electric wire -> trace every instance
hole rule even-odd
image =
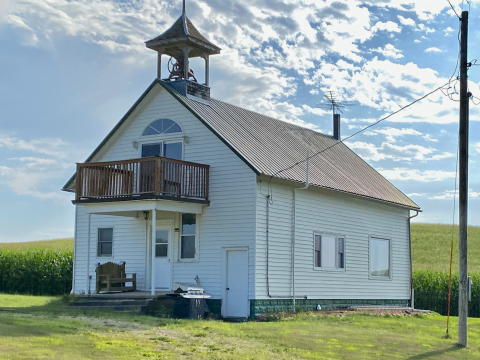
[[[449,81],[447,83],[435,89],[423,96],[417,99],[396,111],[365,127],[361,129],[342,140],[340,140],[333,144],[315,153],[303,160],[299,161],[288,167],[278,171],[270,176],[270,183],[272,178],[301,164],[312,158],[317,156],[324,152],[353,137],[382,122],[395,115],[418,102],[449,85]]]
[[[457,13],[455,9],[451,3],[450,0],[447,0],[455,14],[459,19],[461,19],[459,15]]]

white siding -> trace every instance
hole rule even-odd
[[[140,149],[135,149],[132,145],[132,141],[142,141],[141,135],[146,126],[156,119],[163,118],[171,119],[179,124],[188,138],[184,148],[185,160],[210,165],[210,206],[205,206],[199,222],[200,237],[197,262],[172,262],[173,282],[194,282],[194,277],[198,275],[207,292],[214,298],[221,298],[223,294],[222,284],[223,276],[223,247],[249,246],[249,298],[254,298],[255,239],[256,179],[255,173],[221,141],[184,107],[166,91],[157,85],[147,97],[137,111],[135,111],[102,151],[92,161],[107,161],[140,158]],[[115,245],[114,254],[115,260],[127,261],[127,269],[130,273],[129,263],[145,262],[145,223],[143,219],[98,215],[92,215],[92,229],[99,224],[111,224],[115,226],[115,239],[124,239]],[[85,269],[80,265],[86,263],[85,245],[86,241],[86,215],[80,209],[77,218],[78,234],[76,268],[76,291],[81,292],[84,286]],[[96,244],[91,244],[90,274],[94,277],[94,268],[96,252]],[[142,269],[136,267],[140,283],[145,281],[144,264]],[[174,235],[174,251],[178,252],[179,235]],[[91,241],[95,243],[96,231],[91,231]]]
[[[409,211],[400,207],[326,190],[310,188],[306,190],[296,190],[295,291],[297,297],[307,296],[313,299],[409,299],[409,254],[408,221]],[[292,275],[291,270],[292,256],[293,187],[273,182],[272,187],[273,202],[270,206],[269,237],[269,263],[270,295],[292,295]],[[344,235],[346,239],[346,271],[313,270],[313,254],[314,250],[313,237],[314,232]],[[256,299],[266,299],[266,253],[265,249],[266,231],[266,207],[267,181],[258,182],[257,201],[257,214]],[[391,280],[383,280],[369,279],[369,239],[372,235],[391,238],[392,254],[391,264],[392,274]]]

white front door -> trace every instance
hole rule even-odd
[[[171,247],[171,228],[167,226],[157,226],[156,233],[155,256],[155,267],[154,265],[155,273],[155,289],[170,289],[171,285],[171,265],[170,261]]]
[[[226,317],[248,317],[248,250],[227,250],[226,256],[227,264],[226,289]]]

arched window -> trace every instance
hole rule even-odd
[[[167,119],[158,119],[160,120],[153,121],[144,131],[142,135],[142,136],[155,135],[175,133],[182,132],[181,128],[178,124],[171,120]]]

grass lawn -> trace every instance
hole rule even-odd
[[[455,346],[456,328],[451,329],[452,339],[444,339],[445,317],[436,315],[415,317],[411,316],[373,316],[364,314],[330,315],[318,313],[312,314],[301,314],[296,317],[272,322],[229,323],[218,321],[196,321],[163,319],[126,313],[90,312],[68,308],[60,298],[0,295],[0,359],[201,359],[429,359],[471,359],[480,358],[480,319],[469,319],[469,348],[461,349]],[[453,317],[453,325],[458,320]]]
[[[67,238],[63,239],[45,240],[40,241],[20,242],[4,243],[0,243],[0,251],[4,250],[9,251],[23,251],[46,250],[53,250],[62,252],[67,251],[73,251],[73,238]]]
[[[454,236],[453,271],[458,272],[458,262],[459,258],[458,251],[458,236],[459,230],[457,225],[453,230],[451,225],[431,224],[412,224],[411,228],[412,246],[412,264],[414,270],[422,270],[427,269],[432,270],[445,271],[449,271],[450,252],[452,231]],[[469,227],[468,230],[469,273],[480,273],[480,227]]]

